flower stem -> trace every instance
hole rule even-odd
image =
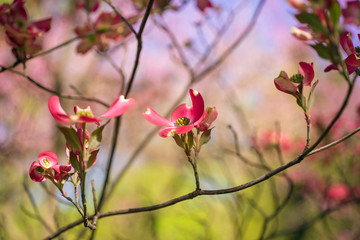
[[[305,149],[309,149],[308,148],[310,144],[310,134],[311,124],[310,117],[306,112],[305,114],[305,118],[307,126],[307,131],[306,144]]]

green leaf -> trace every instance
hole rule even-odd
[[[82,152],[82,148],[80,140],[76,132],[73,128],[62,127],[58,127],[61,132],[62,132],[65,137],[66,141],[73,150],[77,150],[80,152]]]
[[[317,53],[321,58],[329,60],[330,58],[330,56],[328,50],[326,46],[320,43],[312,45],[310,45]]]
[[[341,15],[341,9],[339,3],[336,1],[334,1],[331,6],[329,10],[330,16],[330,21],[332,22],[333,26],[337,26],[338,23]]]
[[[326,33],[327,31],[327,30],[322,24],[322,23],[316,14],[304,12],[300,12],[302,13],[295,15],[296,17],[301,23],[306,24],[315,32],[318,33]]]
[[[179,135],[178,134],[174,134],[173,138],[178,146],[181,148],[184,148],[184,144]]]
[[[107,123],[103,125],[102,125],[92,132],[89,141],[89,145],[88,149],[90,150],[95,149],[99,147],[102,139],[102,132],[104,128],[107,124]]]
[[[6,4],[10,4],[14,1],[10,0],[0,0],[0,5]]]
[[[308,97],[307,112],[309,111],[311,106],[313,102],[313,98],[312,96],[315,89],[319,81],[318,79],[316,82],[314,82],[312,86]]]
[[[193,131],[191,131],[187,133],[188,139],[187,137],[188,145],[189,149],[187,150],[191,151],[191,150],[194,145],[194,135]]]
[[[199,141],[200,146],[204,145],[204,144],[208,143],[211,138],[211,130],[214,128],[210,128],[212,129],[209,129],[203,132],[200,138],[200,143]]]
[[[87,163],[87,168],[90,168],[94,163],[96,159],[97,155],[99,151],[99,148],[98,150],[92,151],[90,154],[90,156]]]
[[[76,155],[71,151],[70,152],[70,158],[69,156],[70,163],[74,169],[78,172],[80,172],[80,164]]]
[[[304,96],[305,95],[300,95],[302,96],[297,96],[296,99],[297,99],[297,103],[304,111],[305,113],[306,111],[306,100]]]

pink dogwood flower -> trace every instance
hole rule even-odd
[[[63,179],[64,174],[66,174],[71,170],[71,166],[67,165],[58,165],[58,159],[55,153],[51,151],[44,151],[38,155],[38,160],[33,162],[30,168],[29,173],[30,177],[33,181],[40,182],[44,181],[47,178],[53,178],[59,181],[61,174]]]
[[[185,104],[180,105],[173,111],[171,117],[171,121],[161,116],[150,107],[147,107],[146,112],[142,114],[144,118],[151,123],[158,126],[165,126],[165,128],[160,129],[158,133],[160,137],[167,137],[172,136],[175,134],[184,134],[191,131],[195,127],[196,127],[203,121],[204,117],[204,102],[202,97],[200,93],[190,88],[189,92],[192,102],[193,106],[190,107]]]
[[[313,63],[299,62],[299,73],[294,75],[289,78],[285,71],[281,71],[278,77],[274,79],[274,83],[277,89],[281,91],[291,95],[295,97],[298,105],[303,109],[306,116],[309,112],[312,100],[312,94],[314,90],[318,83],[318,79],[312,86],[312,82],[314,78],[314,74]],[[303,87],[308,85],[311,89],[308,97],[306,101],[306,99],[303,94]]]
[[[64,125],[71,125],[77,123],[98,123],[104,118],[112,118],[117,117],[121,115],[134,105],[135,100],[130,98],[126,99],[121,94],[114,102],[109,108],[106,112],[98,117],[95,117],[89,105],[86,109],[82,109],[77,106],[74,107],[75,115],[68,115],[61,106],[58,96],[53,96],[49,99],[48,104],[49,109],[52,115],[57,122]]]
[[[299,65],[299,74],[295,74],[290,79],[285,71],[281,71],[279,75],[274,81],[276,88],[281,91],[292,95],[296,97],[300,94],[298,90],[299,85],[306,86],[311,86],[312,80],[313,82],[314,76],[313,63],[300,62]]]
[[[348,55],[345,60],[345,63],[349,74],[352,74],[360,65],[360,51],[359,47],[355,48],[352,41],[351,36],[349,32],[346,32],[340,36],[340,44],[347,55]],[[328,72],[332,70],[339,70],[339,68],[333,64],[327,66],[324,71]],[[360,39],[360,34],[358,34],[358,38]]]

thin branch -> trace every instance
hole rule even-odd
[[[106,0],[102,0],[110,6],[113,10],[126,24],[134,35],[136,36],[137,34],[136,30],[134,29],[132,25],[120,12],[111,2],[112,1]]]
[[[182,65],[189,71],[193,74],[193,70],[189,64],[189,62],[186,57],[184,52],[183,52],[182,48],[178,42],[174,34],[166,24],[163,18],[161,18],[162,22],[157,21],[154,17],[154,22],[156,26],[157,26],[167,34],[172,44],[180,57]]]
[[[228,56],[233,52],[235,48],[237,48],[240,43],[246,38],[253,28],[260,14],[261,10],[264,6],[265,0],[260,0],[249,23],[242,33],[221,55],[216,61],[201,72],[195,76],[194,81],[195,82],[197,82],[204,77],[210,72],[212,71],[227,59]]]
[[[336,211],[340,210],[344,207],[348,206],[348,205],[353,203],[358,204],[360,203],[360,199],[358,198],[354,198],[356,199],[352,199],[342,202],[335,206],[324,210],[317,215],[301,225],[298,229],[288,230],[284,230],[271,235],[266,238],[267,239],[277,238],[280,236],[287,235],[306,230],[314,226],[317,221]]]
[[[61,98],[73,100],[84,100],[98,103],[106,107],[109,107],[110,105],[96,98],[92,98],[79,95],[68,95],[62,94],[59,92],[44,86],[29,76],[25,74],[20,72],[13,69],[8,69],[8,71],[9,71],[25,78],[29,81],[35,85],[39,88],[47,92],[58,96]]]
[[[127,88],[125,95],[125,99],[127,97],[130,92],[138,67],[141,52],[142,48],[142,34],[151,11],[154,0],[150,0],[140,26],[139,31],[136,35],[136,38],[138,42],[136,55],[134,64],[132,72]],[[119,132],[120,127],[121,119],[122,118],[118,117],[115,122],[115,127],[112,142],[111,150],[108,162],[107,167],[104,183],[102,189],[98,206],[98,211],[102,211],[101,210],[106,194],[106,192],[108,184],[110,177],[110,172],[112,165],[112,164],[114,157],[115,149],[117,144],[117,140]]]
[[[4,66],[0,66],[0,73],[8,70],[12,69],[18,65],[22,63],[23,64],[28,61],[37,57],[45,55],[50,53],[67,45],[79,39],[85,38],[92,35],[93,34],[98,32],[96,31],[93,32],[95,33],[88,33],[74,37],[52,48],[43,51],[28,57],[25,59],[21,60],[17,60],[11,65],[6,67]]]
[[[330,143],[326,145],[316,149],[307,154],[307,156],[310,156],[319,152],[323,151],[340,143],[346,140],[352,136],[360,131],[360,127],[357,128],[348,134],[337,140]]]

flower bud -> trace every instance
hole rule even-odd
[[[288,4],[294,8],[295,9],[299,11],[302,11],[306,9],[307,8],[305,2],[304,4],[303,0],[287,0]]]
[[[313,40],[313,37],[311,33],[304,30],[305,29],[298,28],[293,26],[291,29],[291,33],[294,37],[298,39],[298,40],[305,41]]]

